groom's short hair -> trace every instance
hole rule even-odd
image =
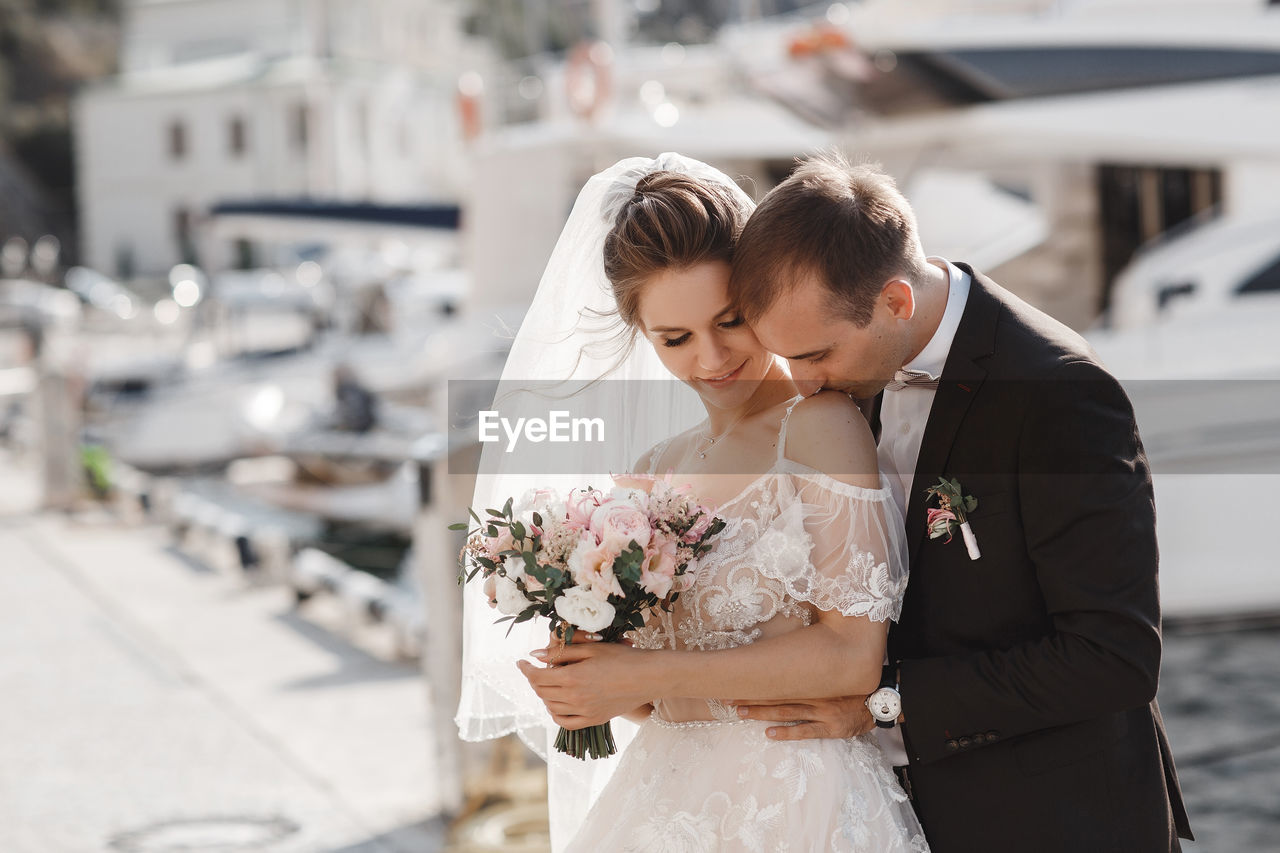
[[[925,257],[920,244],[914,213],[891,176],[874,164],[853,164],[837,152],[826,152],[804,159],[790,177],[765,196],[742,230],[734,259],[730,290],[738,309],[749,322],[759,318],[784,294],[807,276],[816,276],[828,290],[832,310],[864,327],[871,319],[873,306],[885,282],[899,276],[913,283],[924,276]]]

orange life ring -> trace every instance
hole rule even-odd
[[[851,47],[852,43],[845,31],[832,25],[820,24],[793,37],[788,44],[788,53],[791,58],[795,59],[818,54],[828,51],[842,50]]]
[[[585,119],[592,119],[611,94],[612,50],[606,42],[581,42],[572,49],[568,56],[565,75],[566,93],[569,107],[577,115]]]

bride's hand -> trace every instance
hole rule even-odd
[[[760,701],[738,704],[739,715],[746,719],[780,722],[791,724],[767,728],[765,736],[775,740],[795,740],[821,738],[845,739],[866,733],[874,727],[874,721],[865,705],[866,696],[852,696],[827,699],[780,702],[773,703]]]
[[[523,660],[516,663],[556,722],[564,728],[573,730],[603,723],[633,711],[651,700],[638,667],[651,653],[634,649],[624,643],[576,642],[561,649],[557,643],[548,649],[535,651],[530,654],[553,665],[543,669]]]

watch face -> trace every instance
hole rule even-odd
[[[868,708],[876,719],[887,722],[895,719],[901,714],[901,702],[899,694],[890,688],[881,688],[869,696],[867,702]]]

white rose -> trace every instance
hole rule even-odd
[[[495,593],[497,608],[502,614],[510,616],[518,615],[524,611],[531,603],[511,578],[496,576]]]
[[[521,521],[527,529],[533,527],[533,515],[536,511],[543,519],[544,525],[553,518],[564,518],[566,510],[565,502],[556,497],[553,491],[546,489],[531,489],[524,494],[517,509],[517,520]]]
[[[503,565],[507,577],[513,580],[523,579],[525,575],[526,564],[523,557],[514,555],[506,558]]]
[[[627,502],[639,509],[643,511],[647,511],[649,502],[649,495],[642,490],[638,489],[620,486],[616,486],[610,490],[609,497],[614,500],[623,501]]]
[[[602,600],[585,588],[580,586],[567,589],[555,602],[555,610],[560,617],[570,624],[580,629],[591,632],[599,632],[611,626],[616,614],[614,606]]]
[[[535,510],[529,509],[521,512],[516,516],[516,520],[520,522],[524,527],[527,536],[532,535],[535,530],[541,530],[540,526],[536,525],[533,518]],[[544,524],[547,519],[543,518]],[[542,513],[539,513],[540,518]]]

